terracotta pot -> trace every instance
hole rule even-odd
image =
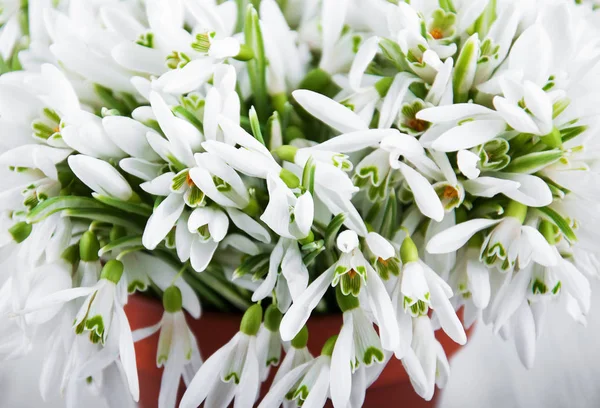
[[[409,378],[400,361],[392,358],[377,380],[367,391],[364,407],[375,407],[390,406],[390,401],[402,402],[402,406],[414,408],[435,406],[435,400],[427,403],[415,393],[410,383]],[[188,316],[187,323],[196,335],[203,359],[206,359],[227,342],[239,329],[241,314],[230,314],[204,311],[200,319],[196,320]],[[140,408],[153,408],[157,407],[162,371],[156,365],[156,352],[158,340],[158,333],[135,344],[135,348],[140,385]],[[160,302],[154,299],[139,295],[131,296],[125,310],[133,330],[153,325],[159,321],[163,313],[163,308]],[[307,324],[309,331],[308,347],[313,355],[319,355],[324,342],[331,336],[338,334],[342,321],[340,315],[313,315]],[[438,330],[435,335],[441,343],[449,359],[461,347],[452,341],[442,330]],[[276,370],[272,369],[270,378],[262,385],[261,397],[267,392]],[[182,381],[179,391],[179,399],[183,394],[184,386]]]

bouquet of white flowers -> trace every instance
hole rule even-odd
[[[504,338],[513,339],[522,364],[531,367],[549,302],[559,302],[583,325],[591,303],[588,277],[598,276],[597,241],[600,231],[599,119],[600,115],[600,34],[591,22],[594,6],[571,0],[234,0],[0,0],[0,247],[6,279],[0,290],[0,355],[6,359],[25,355],[41,338],[47,349],[39,387],[44,397],[61,392],[73,408],[82,389],[101,391],[116,408],[140,397],[134,342],[160,331],[157,364],[164,367],[159,407],[175,407],[181,377],[188,386],[180,406],[234,407],[323,406],[329,397],[336,408],[362,406],[366,390],[391,359],[401,359],[417,394],[428,400],[449,376],[448,360],[434,333],[440,328],[459,345],[468,341],[464,330],[480,318]],[[201,302],[205,308],[243,311],[239,333],[203,362],[194,336],[187,323],[201,316]],[[156,325],[132,332],[124,307],[134,292],[145,292],[162,300],[165,315]],[[306,349],[306,324],[313,313],[338,313],[344,317],[339,334],[329,339],[316,357]],[[268,394],[259,400],[259,389],[271,366],[280,366]],[[463,323],[455,312],[463,307]]]

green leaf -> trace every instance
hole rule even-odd
[[[405,71],[410,71],[406,57],[403,53],[399,45],[394,41],[384,38],[380,40],[379,46],[384,56],[393,63],[398,70],[402,72]]]
[[[306,191],[309,191],[311,195],[314,195],[314,187],[316,167],[313,157],[311,156],[307,161],[304,167],[302,177],[302,185]]]
[[[565,128],[560,130],[561,138],[563,143],[568,141],[578,136],[584,132],[588,129],[588,126],[584,125],[580,125],[582,126],[577,126]]]
[[[473,34],[467,41],[463,47],[457,61],[454,71],[453,81],[454,101],[456,103],[466,103],[469,99],[469,92],[473,84],[474,79],[477,67],[477,63],[479,56],[479,40],[477,34]]]
[[[505,172],[516,173],[532,174],[559,160],[563,155],[562,150],[558,149],[532,153],[513,159],[509,165],[505,168]]]
[[[254,101],[259,118],[266,118],[268,114],[268,98],[266,80],[266,67],[267,63],[266,59],[262,34],[259,23],[258,13],[252,5],[247,5],[244,31],[245,37],[245,44],[251,48],[255,57],[247,62],[247,67]]]
[[[45,200],[36,206],[27,216],[27,223],[36,223],[57,212],[69,209],[106,209],[107,207],[103,204],[91,198],[75,196],[58,196],[60,197],[55,197]]]
[[[391,239],[396,231],[396,227],[399,225],[397,212],[398,202],[396,198],[396,194],[394,189],[391,189],[384,211],[380,232],[382,236]]]
[[[152,207],[146,204],[142,203],[136,203],[124,201],[96,193],[92,193],[92,196],[97,200],[109,206],[131,213],[140,215],[146,217],[150,217],[153,211]]]
[[[539,210],[551,220],[553,221],[563,234],[570,242],[576,242],[577,238],[574,232],[570,226],[568,221],[563,218],[558,212],[549,207],[540,207]]]
[[[456,9],[454,5],[452,0],[439,0],[439,7],[446,11],[456,13]]]
[[[117,225],[132,229],[138,231],[143,231],[144,222],[139,222],[130,214],[123,214],[122,212],[111,209],[98,209],[78,208],[72,209],[64,209],[64,215],[74,218],[80,218]]]
[[[326,248],[333,248],[334,246],[337,235],[346,218],[346,213],[340,213],[335,216],[329,223],[326,229],[325,236]]]
[[[482,39],[486,37],[492,25],[498,16],[496,11],[497,7],[497,0],[489,0],[489,1],[486,7],[474,24],[473,28],[473,32],[477,32]]]
[[[194,114],[183,106],[177,106],[172,109],[172,111],[175,115],[189,122],[193,125],[202,133],[204,132],[203,125],[202,121]]]
[[[255,109],[252,105],[249,111],[249,119],[252,132],[254,136],[261,144],[266,145],[260,128],[260,122],[259,120]]]
[[[99,250],[98,255],[101,256],[111,251],[116,250],[121,250],[142,245],[142,235],[136,235],[134,236],[126,236],[113,241],[103,247]]]

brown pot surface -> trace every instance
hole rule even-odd
[[[400,360],[392,358],[376,381],[367,391],[364,407],[404,406],[413,408],[432,407],[435,403],[422,400],[414,391]],[[211,312],[203,312],[199,321],[187,316],[188,325],[197,338],[202,357],[206,359],[232,338],[238,332],[242,314]],[[162,369],[156,366],[156,353],[158,341],[158,333],[135,344],[136,358],[140,384],[140,408],[157,408]],[[156,324],[162,318],[163,308],[159,301],[140,295],[129,296],[128,303],[125,308],[132,330],[143,328]],[[328,338],[339,333],[342,322],[341,315],[312,315],[307,324],[309,332],[308,347],[313,355],[319,355],[323,345]],[[437,330],[436,335],[449,359],[461,346],[452,341],[442,330]],[[261,398],[268,391],[276,370],[272,368],[270,378],[261,386]],[[184,387],[181,382],[179,399],[183,393]]]

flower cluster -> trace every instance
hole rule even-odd
[[[393,357],[401,360],[417,393],[428,401],[447,381],[450,364],[434,332],[440,328],[459,345],[467,342],[466,329],[479,319],[514,344],[523,364],[531,368],[549,302],[560,302],[574,319],[584,324],[590,307],[590,278],[599,275],[600,260],[595,254],[599,237],[600,186],[599,155],[600,35],[593,26],[595,7],[570,0],[324,0],[320,1],[112,0],[0,0],[0,251],[6,277],[0,292],[0,355],[5,358],[21,357],[42,341],[47,350],[39,387],[44,399],[60,392],[75,407],[83,389],[103,395],[111,406],[122,407],[140,398],[134,342],[160,331],[156,365],[164,367],[158,407],[175,407],[180,379],[189,385],[180,406],[228,406],[233,400],[236,407],[323,406],[329,397],[336,408],[362,406],[367,389]],[[200,316],[203,308],[244,311],[239,333],[204,362],[188,320]],[[162,299],[165,315],[153,326],[132,331],[124,307],[135,292],[147,292]],[[340,314],[340,332],[325,342],[319,355],[307,348],[310,315],[323,312]],[[271,390],[260,400],[260,384],[276,369]]]

